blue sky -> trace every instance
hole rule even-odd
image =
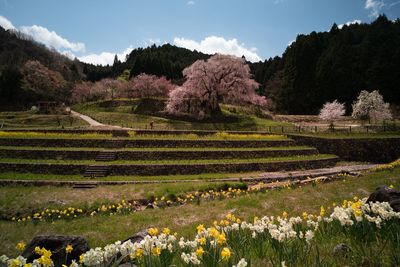
[[[103,64],[110,62],[116,53],[121,58],[133,48],[149,46],[153,43],[162,44],[167,42],[191,49],[195,49],[210,53],[218,52],[237,55],[243,54],[251,61],[263,60],[283,53],[288,44],[296,38],[297,34],[306,34],[312,31],[328,31],[333,23],[342,24],[350,22],[371,22],[379,13],[385,13],[389,19],[400,18],[400,0],[195,0],[70,0],[66,1],[56,0],[0,0],[0,26],[18,30],[30,35],[35,39],[70,56],[75,56],[85,61]]]

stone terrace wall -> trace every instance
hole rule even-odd
[[[294,170],[302,168],[306,169],[327,167],[333,165],[337,162],[338,158],[330,158],[328,159],[323,159],[281,162],[255,163],[243,163],[221,164],[192,164],[188,165],[178,164],[164,165],[160,164],[154,165],[145,165],[141,164],[135,165],[110,165],[110,175],[146,175],[150,176],[155,175],[195,174],[215,172],[215,173],[222,172],[228,173],[239,172],[266,171]],[[83,174],[87,165],[49,164],[17,163],[0,163],[0,172],[17,172],[26,173],[49,174],[56,174],[73,175]]]
[[[298,144],[316,147],[320,153],[334,154],[345,160],[352,161],[358,161],[380,163],[385,163],[393,161],[400,157],[400,138],[345,138],[341,139],[335,138],[326,138],[307,136],[291,135],[290,137],[295,140]]]
[[[193,151],[145,151],[141,150],[129,151],[116,151],[117,160],[153,160],[196,159],[219,159],[242,158],[282,157],[296,155],[311,155],[319,153],[316,149],[272,150],[236,150],[232,151],[226,150],[202,150],[199,147],[199,150]],[[100,150],[76,150],[72,151],[68,150],[41,150],[38,148],[37,150],[11,149],[0,149],[0,158],[14,158],[37,159],[50,159],[91,160],[95,159]],[[108,152],[112,150],[104,150]]]
[[[141,140],[125,139],[122,143],[122,147],[174,147],[228,147],[226,148],[235,147],[266,147],[289,146],[296,144],[293,140],[269,141],[271,140],[173,140],[163,139]],[[0,138],[0,146],[31,146],[54,147],[107,147],[112,146],[109,141],[118,139],[54,139],[18,138],[20,139],[12,138]]]

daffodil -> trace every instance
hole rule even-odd
[[[201,247],[200,247],[196,249],[196,254],[198,257],[202,257],[203,253],[204,253],[204,249]]]
[[[26,244],[23,242],[19,242],[18,244],[17,242],[16,249],[20,251],[21,251],[25,250]]]
[[[156,236],[158,233],[158,229],[156,228],[149,228],[148,230],[148,234],[152,236]]]
[[[222,259],[228,261],[231,256],[231,251],[228,249],[230,248],[224,247],[221,252],[221,255]]]
[[[198,233],[202,233],[205,229],[204,225],[202,224],[198,225],[196,228]]]
[[[69,244],[68,244],[65,249],[66,253],[68,254],[72,252],[73,248],[73,246]]]
[[[169,228],[165,228],[164,227],[163,232],[165,235],[169,235],[170,233],[170,229]]]
[[[159,247],[155,246],[156,247],[153,247],[151,251],[153,255],[158,256],[161,254],[161,249]]]

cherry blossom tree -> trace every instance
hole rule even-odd
[[[72,91],[72,100],[75,102],[85,102],[98,100],[103,96],[99,93],[101,92],[96,91],[93,83],[91,82],[83,82],[75,84],[75,85]]]
[[[244,59],[232,56],[216,54],[206,61],[202,60],[198,60],[190,66],[183,70],[183,74],[186,80],[182,87],[176,89],[170,93],[168,102],[166,107],[166,111],[172,114],[179,115],[186,114],[191,115],[198,119],[202,119],[213,115],[220,112],[219,104],[222,103],[238,105],[250,104],[264,106],[267,102],[265,98],[258,95],[255,90],[260,86],[251,77],[250,69]]]
[[[64,100],[65,92],[63,91],[66,87],[67,83],[63,77],[59,72],[51,70],[38,61],[34,60],[26,61],[21,70],[23,77],[24,89],[31,90],[38,95],[46,99],[60,100]]]
[[[159,77],[155,75],[150,75],[143,73],[133,78],[131,81],[130,81],[126,92],[128,97],[133,98],[146,98],[163,97],[167,97],[170,91],[174,90],[174,85],[168,80],[164,77]]]
[[[329,124],[333,124],[334,121],[338,119],[345,114],[345,105],[342,103],[340,103],[336,100],[332,101],[334,102],[329,102],[325,103],[320,111],[319,116],[320,119],[331,122]]]
[[[390,111],[390,107],[389,103],[385,103],[383,98],[377,90],[370,92],[364,90],[360,92],[360,93],[356,101],[353,103],[352,108],[353,108],[352,117],[356,119],[367,120],[371,123],[371,119],[376,122],[379,121],[390,119],[393,117]]]
[[[94,84],[94,92],[98,92],[107,98],[109,98],[113,101],[116,96],[116,95],[123,91],[124,85],[125,82],[117,79],[106,78],[99,81]]]

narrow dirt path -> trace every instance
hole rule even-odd
[[[131,130],[131,128],[125,128],[120,126],[104,124],[99,122],[88,116],[72,110],[71,111],[72,116],[78,117],[87,122],[90,126],[91,127],[101,128],[110,129],[110,128],[117,129]]]

